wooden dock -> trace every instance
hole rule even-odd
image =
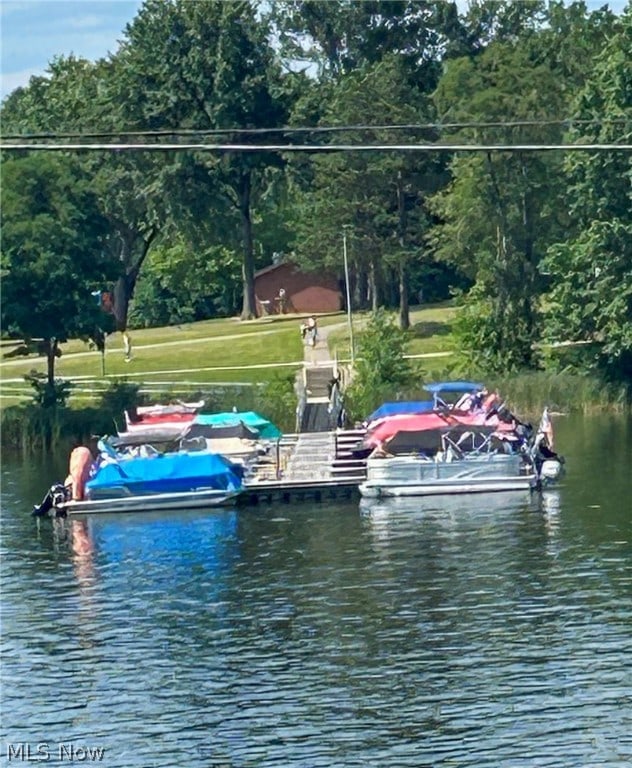
[[[364,434],[362,430],[336,430],[327,432],[315,432],[284,435],[274,447],[251,468],[251,472],[245,479],[245,491],[240,497],[240,503],[255,505],[261,503],[282,502],[287,503],[306,500],[321,502],[339,499],[353,499],[359,495],[358,487],[366,478],[366,461],[354,458],[350,449],[359,442]]]

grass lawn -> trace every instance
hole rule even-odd
[[[408,334],[407,354],[413,356],[450,352],[454,349],[451,334],[451,322],[457,310],[448,302],[427,307],[413,307],[410,312],[411,325]],[[338,320],[339,327],[329,333],[328,339],[330,351],[337,350],[339,358],[349,359],[350,350],[348,324],[345,316],[342,326]],[[448,357],[438,356],[413,360],[413,364],[421,368],[431,376],[437,376],[446,370]],[[369,317],[369,313],[353,313],[354,340],[357,354],[359,337]]]
[[[119,377],[134,382],[157,386],[189,382],[193,384],[234,383],[256,383],[266,381],[282,371],[292,372],[302,365],[304,350],[298,327],[305,316],[289,315],[259,318],[253,321],[240,322],[237,318],[219,319],[169,327],[134,330],[130,332],[133,346],[133,361],[125,363],[121,333],[114,334],[108,338],[105,358],[81,341],[72,340],[62,346],[63,356],[56,361],[56,376],[78,380],[89,378],[94,383],[103,381],[102,367],[105,363],[105,381]],[[447,304],[412,309],[409,354],[414,355],[450,350],[449,331],[454,309]],[[3,391],[0,403],[4,405],[12,404],[29,396],[31,390],[22,380],[23,375],[33,370],[46,372],[46,361],[40,357],[6,359],[0,359],[0,381]],[[319,317],[319,327],[329,329],[328,341],[330,352],[341,360],[349,360],[349,334],[346,314],[341,312]],[[424,371],[445,370],[445,358],[431,358],[420,361]],[[368,313],[354,313],[353,318],[356,349],[359,335],[368,318]],[[12,348],[6,341],[1,348],[4,355]]]

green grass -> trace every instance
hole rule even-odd
[[[241,322],[237,318],[217,319],[175,326],[130,331],[133,347],[133,360],[127,364],[124,359],[122,336],[119,332],[108,337],[105,357],[80,340],[72,340],[62,345],[63,356],[56,361],[56,376],[67,378],[80,382],[86,378],[104,383],[118,377],[168,391],[171,383],[213,384],[222,383],[262,383],[270,380],[279,372],[296,370],[303,362],[304,351],[298,328],[305,315],[288,315],[261,318],[253,321]],[[455,310],[449,306],[438,305],[411,311],[411,324],[409,353],[413,355],[444,351],[449,345],[449,322]],[[34,357],[0,359],[0,382],[3,386],[2,407],[28,399],[31,390],[22,380],[23,375],[33,370],[46,373],[45,359]],[[350,352],[347,314],[341,312],[320,316],[318,320],[320,328],[331,328],[328,339],[330,352],[340,360],[349,360]],[[368,318],[368,313],[353,313],[355,342]],[[423,370],[445,370],[445,359],[423,360]],[[3,354],[11,350],[11,345],[5,341],[2,347]],[[105,377],[101,374],[104,361]]]
[[[290,374],[302,365],[304,350],[299,331],[303,315],[287,315],[242,322],[235,318],[212,320],[178,326],[136,330],[131,332],[134,360],[125,364],[121,334],[114,334],[108,339],[104,378],[102,374],[102,356],[76,339],[63,345],[63,356],[56,362],[56,376],[73,379],[84,391],[75,390],[71,401],[74,406],[84,405],[91,400],[91,388],[102,388],[117,377],[139,384],[155,393],[184,393],[204,390],[205,385],[267,383],[280,374]],[[593,378],[546,373],[532,373],[486,383],[499,389],[521,409],[536,412],[545,403],[562,410],[586,410],[624,406],[625,393],[607,390]],[[450,353],[455,349],[450,327],[456,311],[451,302],[412,309],[407,351],[421,382],[454,377],[455,356],[441,356],[436,353]],[[0,359],[1,408],[30,399],[31,389],[21,378],[31,370],[47,371],[43,358]],[[319,327],[329,329],[328,342],[330,354],[342,362],[350,359],[348,316],[341,312],[319,317]],[[370,313],[354,313],[352,318],[357,357],[359,337]],[[3,355],[12,348],[4,339],[1,349]],[[80,384],[87,376],[91,379],[88,383]]]
[[[155,391],[187,390],[220,383],[251,384],[268,382],[280,372],[292,372],[302,365],[304,351],[299,331],[304,315],[283,315],[242,322],[236,318],[218,319],[161,328],[136,329],[130,332],[133,348],[133,361],[125,363],[122,334],[116,333],[108,337],[105,357],[89,348],[85,342],[76,339],[62,345],[63,356],[56,361],[55,376],[72,379],[78,384],[70,401],[83,404],[91,399],[89,390],[116,378],[138,383]],[[410,355],[444,350],[449,336],[449,321],[454,312],[453,307],[438,305],[411,310]],[[3,390],[1,406],[12,405],[30,399],[31,389],[21,378],[31,370],[46,373],[46,360],[34,356],[26,358],[0,358],[0,382]],[[343,362],[350,358],[348,319],[344,312],[318,316],[319,327],[330,329],[328,341],[331,354]],[[355,342],[368,317],[368,313],[353,313]],[[423,372],[430,368],[445,370],[445,359],[423,360]],[[3,354],[11,350],[11,345],[5,342],[2,347]]]
[[[300,318],[240,323],[234,320],[209,321],[179,327],[138,330],[132,333],[133,361],[125,363],[121,334],[114,334],[108,339],[105,358],[105,377],[125,377],[135,381],[166,379],[173,381],[192,380],[211,383],[221,381],[256,382],[267,380],[274,374],[275,364],[302,364],[303,349],[299,331]],[[56,361],[56,376],[70,378],[91,377],[102,378],[102,356],[81,341],[73,340],[62,346],[63,356]],[[0,364],[0,380],[6,384],[7,379],[19,378],[33,369],[46,372],[45,359],[32,357],[3,360]],[[271,367],[262,369],[250,366],[267,365]]]

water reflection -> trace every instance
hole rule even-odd
[[[396,497],[380,499],[361,499],[360,508],[363,520],[367,523],[376,542],[385,542],[421,530],[446,537],[453,537],[472,530],[485,530],[491,526],[503,526],[521,514],[540,512],[542,508],[539,494],[518,492],[501,492],[489,494],[469,494],[410,497]]]

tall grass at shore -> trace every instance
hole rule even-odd
[[[631,405],[627,388],[621,385],[617,386],[606,384],[594,376],[582,376],[570,373],[536,372],[528,372],[505,377],[488,382],[488,387],[497,388],[517,412],[534,417],[539,414],[545,406],[554,411],[566,413],[574,412],[595,413],[600,411],[621,412],[629,411]]]

